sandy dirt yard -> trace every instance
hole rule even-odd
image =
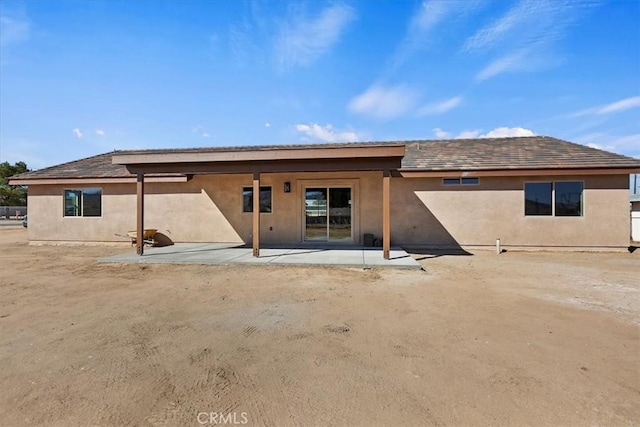
[[[115,265],[97,263],[97,257],[132,250],[128,248],[27,246],[25,229],[0,229],[1,304],[0,309],[0,424],[7,425],[265,425],[640,425],[640,249],[634,253],[477,253],[472,256],[415,255],[426,271],[243,266]]]

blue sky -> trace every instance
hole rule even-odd
[[[1,1],[0,6],[0,161],[25,161],[34,169],[117,149],[252,145],[315,142],[424,139],[493,136],[548,135],[640,158],[640,1],[489,0],[365,1],[111,1]]]

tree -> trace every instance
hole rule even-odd
[[[26,206],[27,200],[27,189],[23,186],[10,186],[8,183],[10,177],[21,173],[28,172],[29,170],[25,162],[16,162],[13,166],[6,161],[0,164],[0,206]]]

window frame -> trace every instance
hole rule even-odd
[[[103,199],[104,191],[103,187],[77,187],[75,188],[64,188],[62,196],[63,198],[63,202],[62,206],[63,210],[63,218],[103,218]],[[99,211],[99,215],[85,215],[86,204],[85,201],[85,192],[88,192],[90,190],[98,190],[100,199]],[[80,200],[79,215],[67,215],[67,192],[80,192],[81,197]]]
[[[480,185],[480,177],[443,177],[441,183],[442,186],[465,186]],[[474,180],[477,182],[464,182],[464,180]]]
[[[584,191],[584,180],[558,180],[553,182],[553,217],[572,218],[579,218],[584,217],[585,213],[585,207],[584,198],[585,200]],[[580,215],[557,215],[556,210],[556,203],[557,205],[556,196],[556,182],[569,183],[580,183],[581,187],[580,198]]]
[[[586,216],[585,188],[585,184],[584,180],[574,180],[566,179],[564,180],[552,180],[530,181],[525,181],[523,184],[523,214],[525,218],[582,218]],[[556,215],[556,183],[580,183],[582,190],[580,196],[580,215]],[[551,213],[544,215],[530,215],[526,214],[526,184],[535,184],[537,183],[544,183],[551,184]]]
[[[523,184],[523,213],[525,217],[534,217],[541,218],[550,217],[554,217],[554,199],[555,201],[554,192],[554,181],[544,180],[546,181],[525,181]],[[526,190],[527,184],[550,184],[551,188],[550,203],[550,213],[546,214],[527,214],[526,208],[527,198],[527,192]]]
[[[251,197],[253,197],[253,186],[242,186],[242,200],[241,213],[246,214],[253,214],[253,198],[250,205],[250,210],[245,210],[245,204],[244,202],[245,192],[250,191],[251,193]],[[264,191],[268,189],[270,193],[270,211],[262,211],[262,205],[260,205],[260,214],[269,214],[273,213],[274,209],[273,196],[273,186],[269,185],[260,185],[260,192]]]

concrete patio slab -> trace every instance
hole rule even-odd
[[[401,248],[391,248],[389,261],[383,258],[381,248],[365,248],[361,246],[294,247],[268,247],[260,249],[260,257],[253,257],[251,248],[243,245],[214,243],[184,243],[165,247],[147,248],[143,256],[139,256],[133,252],[101,258],[98,262],[111,263],[174,264],[194,264],[217,265],[239,264],[274,265],[329,266],[363,268],[387,268],[420,269],[420,264]]]

